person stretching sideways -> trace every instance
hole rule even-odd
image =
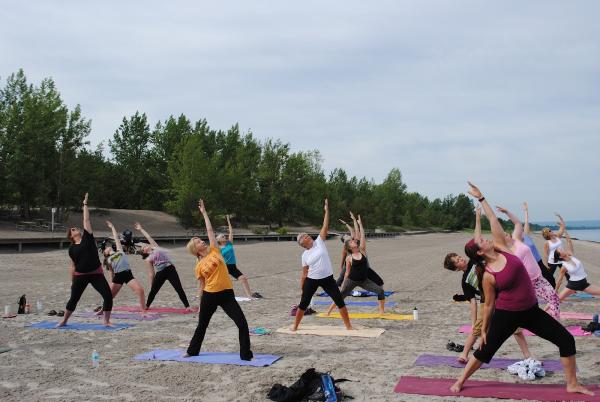
[[[557,291],[560,287],[564,276],[568,273],[570,276],[567,282],[566,287],[560,294],[560,300],[562,301],[569,296],[579,291],[593,295],[600,296],[600,287],[592,285],[587,281],[587,275],[581,261],[574,256],[574,250],[573,243],[567,231],[565,230],[566,241],[567,245],[567,251],[560,248],[555,251],[554,261],[563,262],[557,283]]]

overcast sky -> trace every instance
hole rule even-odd
[[[567,220],[600,218],[598,207],[600,199],[600,2],[594,1],[327,1],[224,1],[220,2],[146,1],[77,1],[3,1],[0,16],[0,75],[3,87],[7,76],[22,67],[31,83],[52,76],[68,105],[81,104],[84,115],[92,120],[92,145],[111,138],[123,116],[145,111],[152,126],[159,120],[183,113],[194,121],[205,117],[212,128],[225,129],[238,122],[243,131],[251,130],[258,139],[279,138],[297,150],[319,149],[326,172],[340,166],[350,174],[381,181],[394,166],[400,169],[409,189],[433,198],[466,191],[467,178],[478,184],[491,201],[519,211],[522,200],[529,200],[532,220],[551,219],[553,211],[560,211]]]

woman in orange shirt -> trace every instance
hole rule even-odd
[[[250,340],[248,324],[241,308],[235,299],[232,283],[218,244],[209,218],[205,209],[202,198],[198,204],[200,212],[203,215],[210,244],[208,245],[198,237],[193,237],[187,245],[188,251],[198,258],[195,269],[195,275],[199,282],[199,289],[201,296],[198,325],[191,340],[185,357],[198,355],[210,320],[219,305],[235,323],[239,330],[240,356],[241,360],[251,360],[253,356],[250,346]]]

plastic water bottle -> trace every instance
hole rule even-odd
[[[599,318],[598,314],[594,314],[593,317],[592,321],[595,323],[598,323],[599,319]]]
[[[38,315],[42,313],[43,311],[43,304],[41,300],[39,298],[36,303],[36,310]]]
[[[92,362],[93,368],[98,368],[100,363],[100,357],[99,353],[95,350],[93,350],[92,355]]]
[[[419,313],[417,308],[416,306],[413,310],[413,320],[418,320],[419,318]]]

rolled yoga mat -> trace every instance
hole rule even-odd
[[[111,319],[121,319],[141,321],[152,321],[157,320],[163,317],[163,316],[156,314],[148,314],[143,316],[139,313],[111,313]],[[95,318],[99,319],[103,318],[103,315],[98,315],[93,312],[76,312],[72,315],[76,317],[89,318]]]
[[[595,392],[595,396],[567,393],[564,384],[544,384],[510,383],[494,381],[487,381],[467,380],[460,393],[453,393],[449,388],[455,383],[456,379],[413,377],[415,376],[402,376],[394,389],[394,392],[407,394],[483,398],[515,399],[545,401],[600,401],[600,389],[597,385],[587,386],[591,391]]]
[[[92,331],[117,331],[129,328],[135,326],[132,324],[124,324],[126,323],[115,324],[111,327],[104,326],[103,324],[81,323],[72,323],[70,322],[66,325],[62,327],[55,327],[59,322],[41,321],[43,322],[35,323],[28,326],[31,328],[40,329],[44,329],[69,330]]]
[[[146,311],[152,313],[162,313],[185,314],[190,314],[195,313],[199,310],[196,308],[192,308],[192,312],[184,308],[157,307],[158,308],[151,308]],[[141,312],[140,307],[132,306],[118,306],[113,308],[113,311],[138,312]]]
[[[345,304],[349,306],[361,306],[376,307],[380,304],[376,301],[351,301],[345,300]],[[325,305],[330,306],[333,301],[316,300],[312,302],[312,304],[317,305]],[[385,302],[385,306],[388,307],[392,307],[396,305],[398,303],[394,302]]]
[[[300,325],[297,331],[293,331],[287,326],[279,329],[275,332],[292,335],[306,335],[329,336],[363,337],[370,338],[374,338],[379,336],[386,330],[382,328],[369,328],[357,325],[354,326],[355,330],[348,330],[344,327],[336,326],[301,325]]]
[[[574,336],[588,336],[592,334],[590,333],[585,331],[580,327],[582,326],[567,326],[569,327],[564,327]],[[459,332],[462,333],[471,333],[471,329],[472,330],[470,325],[464,325],[459,328]],[[534,334],[529,331],[525,329],[524,328],[523,332],[525,336],[535,336],[535,334]]]
[[[387,313],[383,315],[376,313],[349,313],[349,317],[352,319],[375,319],[398,320],[413,320],[413,314],[399,314]],[[323,318],[333,318],[340,319],[341,317],[340,312],[332,312],[329,316],[324,313],[319,313],[316,317]]]
[[[457,356],[443,356],[439,355],[421,354],[414,363],[414,366],[422,366],[426,367],[441,366],[448,366],[458,368],[464,368],[466,364],[461,363],[457,360]],[[501,358],[496,358],[495,356],[489,364],[484,363],[481,367],[481,369],[507,369],[508,366],[522,360]],[[559,360],[544,360],[542,367],[547,371],[562,371],[563,368]]]
[[[197,356],[193,356],[185,358],[181,357],[186,353],[184,349],[163,350],[157,349],[146,353],[135,356],[135,360],[146,360],[173,361],[189,363],[220,364],[261,367],[269,366],[281,358],[281,356],[260,354],[256,354],[251,361],[240,360],[239,353],[217,352],[202,352]]]

